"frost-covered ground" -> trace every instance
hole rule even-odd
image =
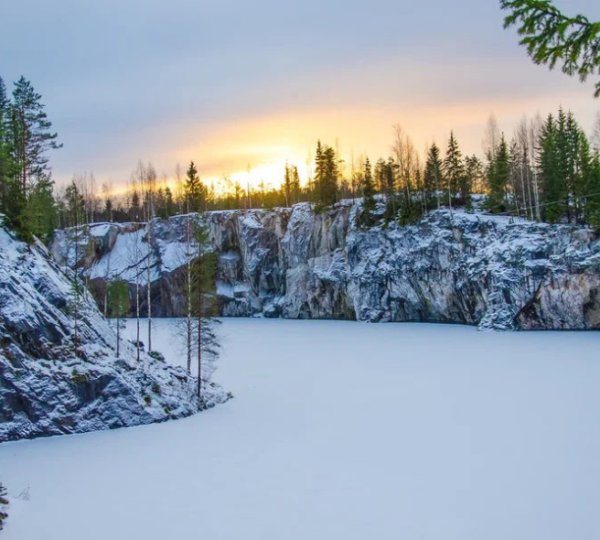
[[[592,539],[600,536],[600,333],[487,333],[464,327],[420,325],[373,325],[339,322],[227,319],[220,328],[224,338],[223,359],[216,377],[237,398],[202,415],[158,425],[0,445],[0,478],[8,487],[13,500],[5,540],[105,540],[206,538],[212,540],[395,540],[399,539],[442,540]],[[168,321],[158,321],[155,343],[173,362],[182,363]]]

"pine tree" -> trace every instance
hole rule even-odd
[[[362,206],[357,215],[357,224],[361,227],[372,227],[375,223],[374,212],[376,208],[375,191],[370,161],[366,157],[363,178],[363,199]]]
[[[445,181],[443,177],[443,164],[440,155],[440,151],[437,145],[434,143],[429,150],[425,169],[424,184],[426,196],[427,206],[429,208],[433,200],[433,195],[435,195],[438,211],[440,207],[440,193]]]
[[[12,142],[11,149],[12,157],[20,183],[20,188],[25,197],[28,190],[30,178],[47,174],[49,158],[47,154],[48,150],[61,148],[62,144],[56,142],[57,134],[50,131],[52,125],[44,111],[44,106],[41,102],[41,95],[36,93],[30,82],[22,76],[15,84],[12,102],[10,106],[10,126]]]

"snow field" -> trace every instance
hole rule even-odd
[[[476,540],[598,538],[600,527],[600,363],[598,356],[600,333],[492,333],[459,326],[411,325],[373,325],[345,322],[226,319],[218,330],[223,337],[223,358],[215,377],[236,399],[194,417],[158,425],[0,445],[0,479],[8,487],[12,502],[5,540],[137,539],[208,538],[212,540],[352,540],[377,539]],[[174,321],[158,320],[153,343],[172,363],[186,364],[173,331]]]

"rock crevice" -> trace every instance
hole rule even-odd
[[[600,329],[600,245],[593,231],[580,227],[534,223],[522,220],[445,210],[431,212],[414,225],[403,227],[394,224],[363,230],[356,226],[355,215],[358,207],[347,202],[316,215],[306,202],[287,209],[209,212],[207,218],[214,247],[218,255],[218,301],[221,316],[253,316],[325,319],[348,319],[373,322],[432,322],[465,324],[497,329]],[[74,261],[70,230],[58,232],[51,248],[59,264],[79,268],[90,280],[91,288],[100,304],[107,280],[119,275],[134,287],[134,276],[125,251],[135,228],[132,224],[101,224],[90,227],[93,246],[79,261]],[[153,313],[158,316],[179,316],[184,314],[181,280],[187,215],[153,220],[152,283]],[[142,289],[148,285],[142,276]]]

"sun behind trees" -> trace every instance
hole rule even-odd
[[[192,161],[183,178],[178,168],[174,180],[158,174],[151,163],[140,163],[132,174],[126,193],[118,196],[107,182],[99,189],[93,174],[77,174],[68,186],[55,193],[49,163],[49,151],[60,148],[39,96],[25,78],[16,81],[11,97],[0,78],[0,209],[8,225],[30,242],[36,236],[46,242],[56,228],[77,226],[85,230],[93,221],[146,223],[149,251],[152,241],[152,220],[192,212],[289,206],[302,202],[311,203],[318,213],[343,200],[364,201],[361,226],[396,223],[403,225],[415,222],[427,211],[444,207],[471,209],[474,203],[473,194],[485,195],[485,201],[476,197],[478,210],[553,223],[563,222],[600,227],[600,115],[588,139],[571,112],[560,109],[557,115],[520,121],[511,137],[501,133],[494,118],[486,126],[484,160],[475,155],[464,156],[454,131],[450,129],[447,144],[431,144],[422,161],[410,137],[399,126],[395,126],[389,156],[367,162],[367,156],[352,156],[349,168],[334,146],[317,141],[313,159],[307,159],[303,182],[298,165],[287,162],[282,168],[281,187],[268,186],[261,180],[253,185],[245,181],[245,187],[225,173],[221,179],[208,183],[202,182],[197,165]],[[149,346],[152,338],[150,329],[148,336]],[[145,301],[151,307],[151,297]]]

